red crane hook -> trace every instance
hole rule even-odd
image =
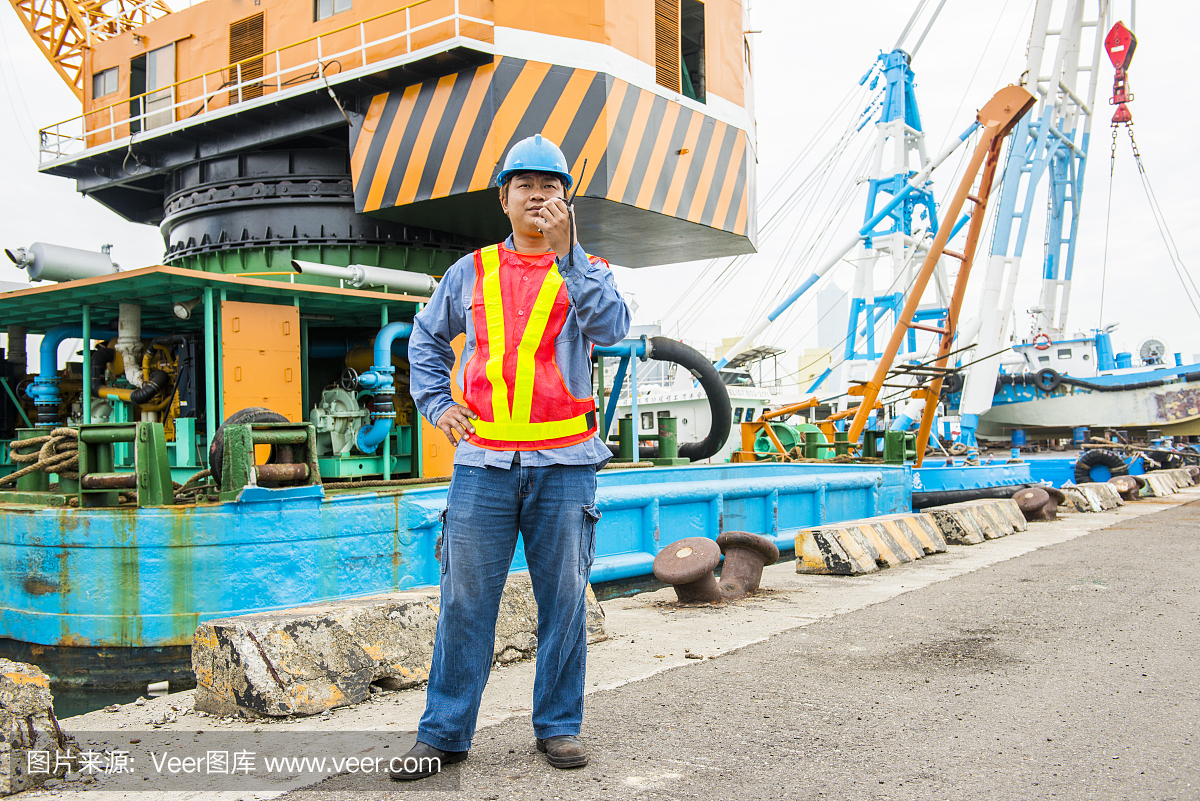
[[[1132,114],[1126,104],[1134,99],[1134,95],[1129,89],[1127,78],[1127,70],[1137,46],[1136,36],[1119,20],[1105,37],[1105,48],[1115,69],[1113,93],[1110,103],[1117,106],[1112,121],[1113,125],[1132,122]]]

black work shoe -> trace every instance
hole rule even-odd
[[[444,766],[465,760],[468,755],[468,751],[453,752],[440,750],[433,746],[422,742],[417,742],[414,747],[402,756],[391,760],[389,773],[390,779],[398,781],[408,781],[421,779],[438,774]]]
[[[563,735],[542,739],[537,739],[537,750],[546,754],[551,765],[556,768],[561,769],[579,768],[588,765],[588,754],[586,748],[575,735]]]

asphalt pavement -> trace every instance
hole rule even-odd
[[[435,778],[407,786],[374,775],[346,774],[279,797],[294,801],[391,798],[470,799],[965,799],[1200,799],[1200,625],[1200,501],[1137,518],[897,595],[883,602],[773,635],[765,641],[588,696],[583,737],[593,752],[590,766],[574,771],[554,771],[535,750],[528,713],[479,730],[470,758]],[[396,732],[396,754],[413,741],[412,733]],[[921,569],[918,562],[888,572]]]

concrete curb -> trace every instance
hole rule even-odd
[[[1194,485],[1188,470],[1182,469],[1171,469],[1154,471],[1146,473],[1141,476],[1146,482],[1146,487],[1140,492],[1144,497],[1164,497],[1177,493],[1179,489]]]
[[[989,539],[996,539],[1017,532],[1027,530],[1027,524],[1016,502],[1010,499],[981,499],[925,509],[934,519],[946,541],[951,544],[974,545]]]
[[[428,679],[441,594],[436,587],[382,595],[208,621],[198,627],[193,639],[192,664],[196,677],[195,710],[219,716],[272,717],[307,716],[370,698],[372,683],[389,690],[412,688]],[[528,574],[510,575],[501,599],[494,649],[494,665],[532,657],[536,652],[537,608]],[[589,586],[587,620],[589,644],[606,639],[603,611]]]
[[[1066,502],[1062,508],[1066,511],[1091,512],[1095,513],[1117,508],[1125,504],[1117,490],[1113,485],[1103,482],[1096,482],[1077,485],[1066,484],[1061,488],[1066,496]]]
[[[927,514],[911,513],[884,516],[861,520],[844,522],[800,531],[795,538],[796,573],[859,575],[913,561],[927,555],[947,551],[946,542],[933,519]]]

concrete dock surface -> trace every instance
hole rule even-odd
[[[592,750],[591,764],[580,770],[555,771],[536,750],[529,717],[534,662],[523,662],[493,671],[470,758],[421,783],[393,783],[386,777],[386,759],[408,750],[425,702],[421,689],[387,693],[328,715],[281,722],[199,717],[185,692],[64,720],[67,732],[127,732],[131,738],[172,736],[181,745],[212,741],[211,731],[241,745],[286,740],[375,759],[383,772],[350,771],[326,777],[273,775],[256,783],[200,775],[182,791],[178,780],[164,786],[151,766],[138,766],[142,787],[101,775],[89,783],[63,782],[20,798],[145,799],[535,799],[578,798],[651,799],[722,798],[956,799],[985,794],[992,799],[1200,799],[1200,588],[1200,487],[1170,497],[1136,501],[1109,513],[1069,515],[1016,534],[860,577],[797,575],[791,562],[767,568],[759,596],[720,606],[676,607],[672,589],[604,602],[609,639],[589,649],[584,740]]]

